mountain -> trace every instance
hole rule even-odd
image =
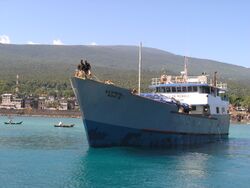
[[[0,44],[0,79],[9,79],[17,74],[21,75],[24,79],[29,79],[34,78],[39,79],[45,77],[50,79],[55,77],[62,78],[66,78],[70,76],[75,69],[81,58],[86,59],[91,62],[92,67],[103,71],[110,70],[107,72],[120,71],[132,71],[136,73],[138,66],[138,47],[134,46],[79,46],[34,45],[22,45]],[[211,75],[216,71],[219,73],[220,78],[231,81],[250,83],[250,69],[240,66],[220,62],[211,60],[188,57],[188,70],[190,75],[202,74],[200,72],[205,72]],[[146,71],[151,71],[155,72],[164,71],[176,74],[183,70],[184,64],[184,57],[180,55],[176,55],[162,50],[145,47],[142,49],[143,69]]]

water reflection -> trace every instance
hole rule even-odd
[[[150,187],[183,186],[187,184],[196,186],[197,182],[202,182],[209,178],[211,170],[216,166],[218,161],[214,160],[215,156],[225,155],[228,151],[229,146],[228,142],[221,142],[216,144],[209,144],[205,146],[177,149],[160,149],[126,148],[114,148],[94,149],[90,148],[85,152],[83,154],[74,165],[75,166],[70,181],[65,185],[75,187],[98,187],[102,185],[102,187],[118,186],[119,187],[137,187],[139,186]]]

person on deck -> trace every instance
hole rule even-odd
[[[85,77],[85,76],[84,72],[86,71],[84,71],[86,67],[85,62],[84,64],[83,59],[81,59],[80,64],[79,63],[77,67],[77,71],[76,75],[79,77]]]
[[[84,65],[84,71],[86,75],[91,76],[91,72],[90,69],[91,71],[91,67],[90,63],[86,62],[88,61],[86,59],[84,63],[85,67]]]
[[[86,59],[84,62],[82,58],[79,65],[78,63],[77,69],[76,72],[75,76],[76,75],[78,77],[86,78],[87,76],[91,76],[91,67],[90,63],[88,63]]]

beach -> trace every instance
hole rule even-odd
[[[82,114],[81,113],[80,111],[74,110],[43,110],[25,109],[0,109],[0,115],[3,116],[14,116],[12,115],[19,116],[32,116],[49,117],[61,117],[76,118],[80,118]]]

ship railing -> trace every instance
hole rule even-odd
[[[159,78],[152,78],[151,84],[153,85],[157,85],[161,84],[161,79]]]
[[[101,82],[100,81],[100,80],[97,76],[90,72],[87,74],[83,72],[85,71],[82,71],[76,70],[74,76],[75,77],[82,79],[91,79],[97,81]]]
[[[165,81],[160,78],[152,78],[151,83],[151,85],[157,85],[167,83],[191,83],[202,84],[207,83],[207,80],[202,80],[200,79],[196,76],[189,76],[188,79],[186,79],[181,76],[173,76],[175,77],[170,77],[170,79],[165,80]]]

